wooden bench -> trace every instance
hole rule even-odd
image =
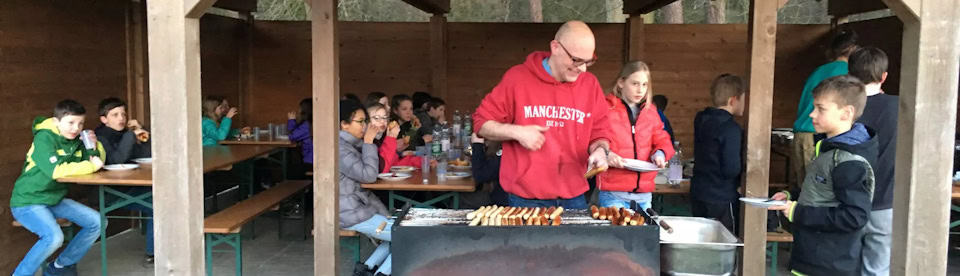
[[[61,228],[63,232],[64,236],[64,241],[68,241],[72,239],[73,233],[72,222],[64,218],[57,218],[56,222]],[[10,224],[14,227],[23,227],[23,225],[15,220]]]
[[[235,204],[204,219],[204,230],[206,242],[206,269],[207,275],[213,275],[212,268],[212,255],[214,247],[222,243],[232,246],[234,250],[236,267],[236,275],[242,275],[242,248],[240,231],[245,224],[250,222],[258,216],[270,210],[275,206],[279,205],[282,201],[304,189],[310,185],[310,181],[304,180],[288,180]]]
[[[769,275],[775,276],[777,275],[778,257],[778,247],[779,243],[793,243],[793,238],[792,234],[781,229],[778,229],[777,232],[767,232],[767,243],[770,244],[769,249],[767,255],[771,257],[771,264],[769,269],[770,271]]]

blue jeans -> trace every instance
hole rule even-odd
[[[99,236],[101,229],[100,213],[73,200],[64,198],[58,204],[50,206],[44,205],[31,205],[11,208],[13,217],[28,230],[38,235],[39,239],[26,255],[16,268],[13,275],[33,275],[42,266],[46,259],[62,246],[64,239],[63,233],[55,219],[63,217],[82,228],[55,260],[58,265],[69,266],[77,263],[86,253]]]
[[[508,194],[508,201],[511,207],[552,207],[561,206],[567,209],[587,209],[588,207],[584,195],[582,195],[569,199],[540,200],[536,199],[528,199],[517,196],[513,194]]]
[[[351,230],[359,232],[376,239],[384,241],[374,251],[368,259],[364,263],[369,269],[379,265],[378,272],[388,275],[392,275],[392,256],[390,253],[390,246],[392,226],[394,221],[389,219],[382,215],[376,214],[369,219],[346,228],[347,230]],[[386,225],[380,233],[376,233],[376,229],[385,221]]]
[[[890,265],[890,251],[892,240],[892,226],[893,210],[892,209],[874,210],[870,212],[870,216],[867,224],[865,228],[865,234],[863,238],[862,259],[862,275],[889,275]]]
[[[653,196],[648,193],[631,193],[632,195],[636,195],[636,198],[625,198],[617,196],[617,194],[609,191],[600,191],[598,194],[598,204],[602,207],[613,207],[630,208],[630,201],[632,200],[636,201],[639,206],[645,211],[650,208],[652,208],[652,205],[650,199]]]

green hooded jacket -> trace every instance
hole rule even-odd
[[[61,135],[53,118],[38,117],[34,121],[33,131],[34,137],[33,143],[27,153],[24,167],[20,176],[15,182],[10,203],[10,207],[19,207],[31,205],[56,205],[65,197],[68,191],[67,183],[58,183],[55,179],[67,176],[90,174],[96,171],[95,165],[89,161],[91,156],[97,156],[104,160],[106,155],[103,146],[98,142],[96,150],[86,150],[79,138],[68,139]]]

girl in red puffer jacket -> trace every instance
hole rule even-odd
[[[655,106],[651,100],[649,67],[641,61],[631,61],[623,66],[612,92],[606,98],[610,106],[608,120],[612,134],[611,151],[608,156],[611,168],[598,176],[599,204],[605,207],[621,207],[628,208],[631,200],[636,201],[645,210],[651,207],[651,193],[655,189],[654,178],[658,175],[656,171],[638,172],[624,168],[624,159],[635,159],[653,163],[663,169],[674,153],[669,134],[665,131]]]

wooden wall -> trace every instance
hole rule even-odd
[[[212,95],[221,96],[228,100],[231,106],[240,107],[240,112],[234,119],[233,128],[244,125],[251,114],[243,105],[246,82],[248,77],[247,71],[244,67],[248,62],[246,51],[248,31],[246,21],[206,13],[201,19],[200,29],[201,53],[201,89],[203,97]]]
[[[23,167],[26,153],[32,141],[31,124],[35,116],[51,116],[56,102],[69,97],[82,103],[87,111],[85,127],[92,128],[98,126],[97,103],[104,97],[124,97],[126,92],[124,17],[126,2],[118,0],[100,1],[87,0],[77,1],[4,0],[0,5],[0,96],[0,102],[8,109],[0,113],[0,161],[0,248],[4,248],[4,253],[0,255],[0,274],[10,274],[28,249],[36,240],[36,236],[23,228],[14,228],[9,225],[13,219],[10,213],[9,202],[14,183]],[[75,191],[74,195],[84,193]]]
[[[887,80],[882,87],[886,94],[899,95],[900,83],[900,63],[901,57],[903,24],[897,17],[887,17],[878,19],[854,22],[845,24],[857,32],[860,38],[859,44],[863,46],[871,46],[879,48],[887,54],[889,59],[888,76]]]

